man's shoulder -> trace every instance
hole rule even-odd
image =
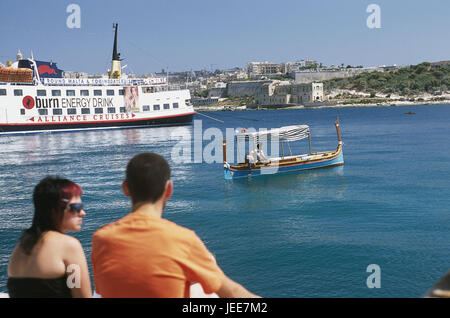
[[[180,235],[192,237],[192,236],[196,236],[195,232],[192,230],[167,219],[161,218],[160,221],[162,225],[168,229],[170,229],[169,233]]]
[[[113,223],[106,224],[97,229],[93,234],[92,239],[93,241],[101,239],[108,235],[108,234],[111,230],[113,227],[115,222],[111,222]]]
[[[180,236],[190,238],[197,236],[195,232],[183,226],[179,225],[174,222],[164,218],[158,218],[145,216],[145,215],[131,213],[114,222],[101,226],[93,235],[93,239],[106,239],[115,235],[125,228],[129,231],[135,229],[140,231],[144,228],[148,226],[148,229],[158,229],[171,236]]]
[[[158,224],[158,230],[156,235],[160,237],[164,237],[164,240],[175,242],[188,246],[194,246],[201,240],[196,233],[192,230],[186,227],[164,218],[160,218]]]
[[[113,232],[120,228],[123,223],[127,218],[130,214],[127,215],[113,222],[104,225],[97,229],[93,234],[93,239],[96,239],[108,236]]]

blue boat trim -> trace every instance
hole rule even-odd
[[[322,160],[313,160],[310,162],[305,162],[296,164],[292,164],[284,166],[274,167],[271,168],[270,166],[265,167],[261,170],[260,168],[249,170],[239,170],[231,168],[224,167],[224,175],[225,179],[229,179],[242,178],[252,176],[276,174],[287,172],[296,171],[308,170],[327,167],[343,165],[344,163],[342,148],[342,145],[339,145],[337,151],[336,149],[337,154],[331,158],[326,159]]]

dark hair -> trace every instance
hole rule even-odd
[[[170,179],[170,167],[166,160],[161,156],[157,154],[148,152],[149,153],[142,153],[135,156],[129,161],[126,171],[126,181],[133,203],[144,202],[155,202],[163,195],[167,181]]]
[[[26,254],[30,254],[33,248],[43,233],[50,230],[57,230],[57,227],[63,216],[63,211],[72,197],[81,196],[82,190],[80,186],[67,179],[63,179],[57,176],[53,177],[49,176],[40,181],[38,185],[34,188],[33,197],[34,208],[35,210],[31,228],[24,231],[19,241],[22,248]]]

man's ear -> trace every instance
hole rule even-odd
[[[122,190],[124,194],[126,197],[130,197],[130,193],[128,187],[127,182],[125,179],[122,183]]]
[[[164,195],[165,199],[169,199],[172,196],[173,192],[173,184],[172,180],[169,179],[166,183]]]

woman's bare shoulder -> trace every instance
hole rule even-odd
[[[62,233],[55,231],[48,231],[43,238],[44,243],[46,244],[60,246],[58,247],[64,248],[77,249],[81,247],[81,244],[78,239],[72,236]]]

